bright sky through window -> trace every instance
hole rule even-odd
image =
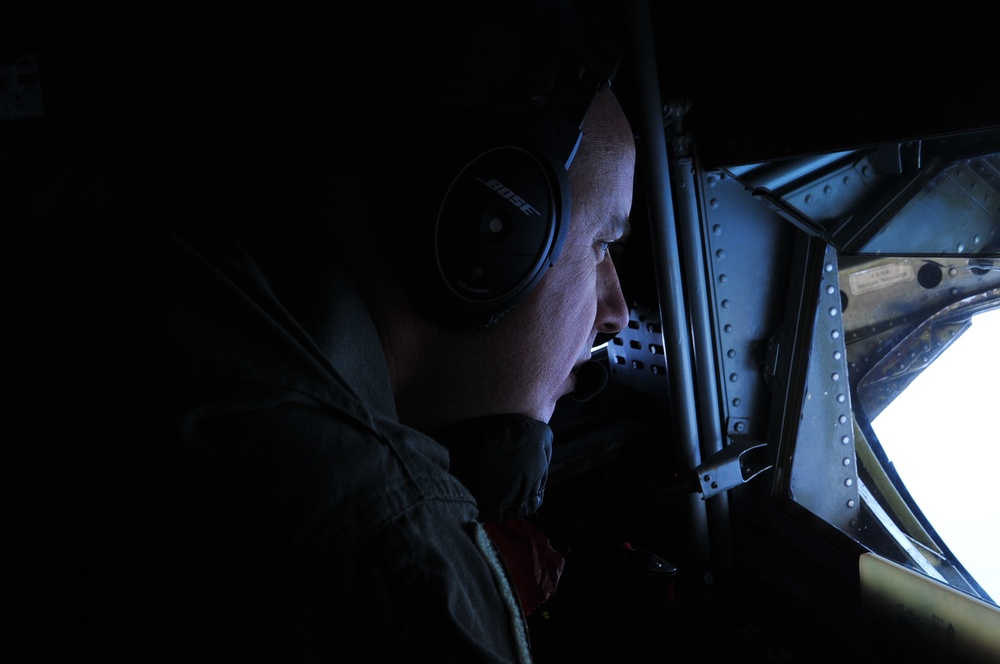
[[[970,327],[904,390],[871,424],[887,454],[915,501],[951,551],[996,603],[1000,604],[1000,503],[996,499],[995,478],[1000,465],[1000,439],[996,419],[1000,403],[996,386],[1000,373],[1000,309],[975,315]]]

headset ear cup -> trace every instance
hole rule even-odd
[[[432,307],[440,318],[454,325],[469,326],[488,325],[504,314],[536,284],[558,257],[567,231],[570,203],[566,170],[537,148],[511,142],[503,143],[482,151],[468,161],[451,181],[438,211],[434,233],[434,260],[437,277],[437,297]]]
[[[547,45],[558,32],[555,57],[562,61],[543,93],[526,90],[520,101],[531,103],[526,115],[513,116],[482,108],[475,112],[436,113],[431,128],[405,136],[412,155],[428,155],[428,162],[440,163],[444,168],[406,168],[404,177],[392,179],[393,188],[403,194],[406,209],[392,211],[405,216],[400,230],[389,238],[395,253],[394,267],[422,311],[433,320],[454,327],[481,327],[492,324],[524,297],[542,278],[559,257],[570,225],[571,203],[567,172],[581,143],[583,122],[597,93],[608,86],[618,63],[616,51],[598,28],[577,17],[570,2],[542,3],[531,22]],[[475,146],[477,138],[482,140],[466,159],[449,159],[449,145]],[[426,210],[425,200],[437,210]],[[433,232],[425,232],[433,220]]]

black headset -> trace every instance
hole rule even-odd
[[[487,143],[459,162],[459,168],[446,182],[443,198],[437,209],[433,232],[433,264],[427,268],[431,283],[419,282],[425,312],[437,321],[452,327],[484,327],[494,324],[538,283],[549,267],[556,265],[570,224],[571,204],[567,171],[574,158],[582,136],[581,125],[597,93],[609,86],[621,57],[611,37],[596,30],[576,15],[561,10],[558,17],[566,59],[550,95],[521,131]]]

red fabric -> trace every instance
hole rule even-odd
[[[565,565],[565,560],[551,545],[546,535],[525,519],[509,519],[498,523],[486,522],[484,526],[501,555],[511,576],[523,610],[527,617],[554,594]]]

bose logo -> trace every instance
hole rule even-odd
[[[487,181],[477,178],[478,181],[497,193],[523,212],[526,216],[533,213],[540,216],[540,212],[510,189],[495,179],[491,179]]]

